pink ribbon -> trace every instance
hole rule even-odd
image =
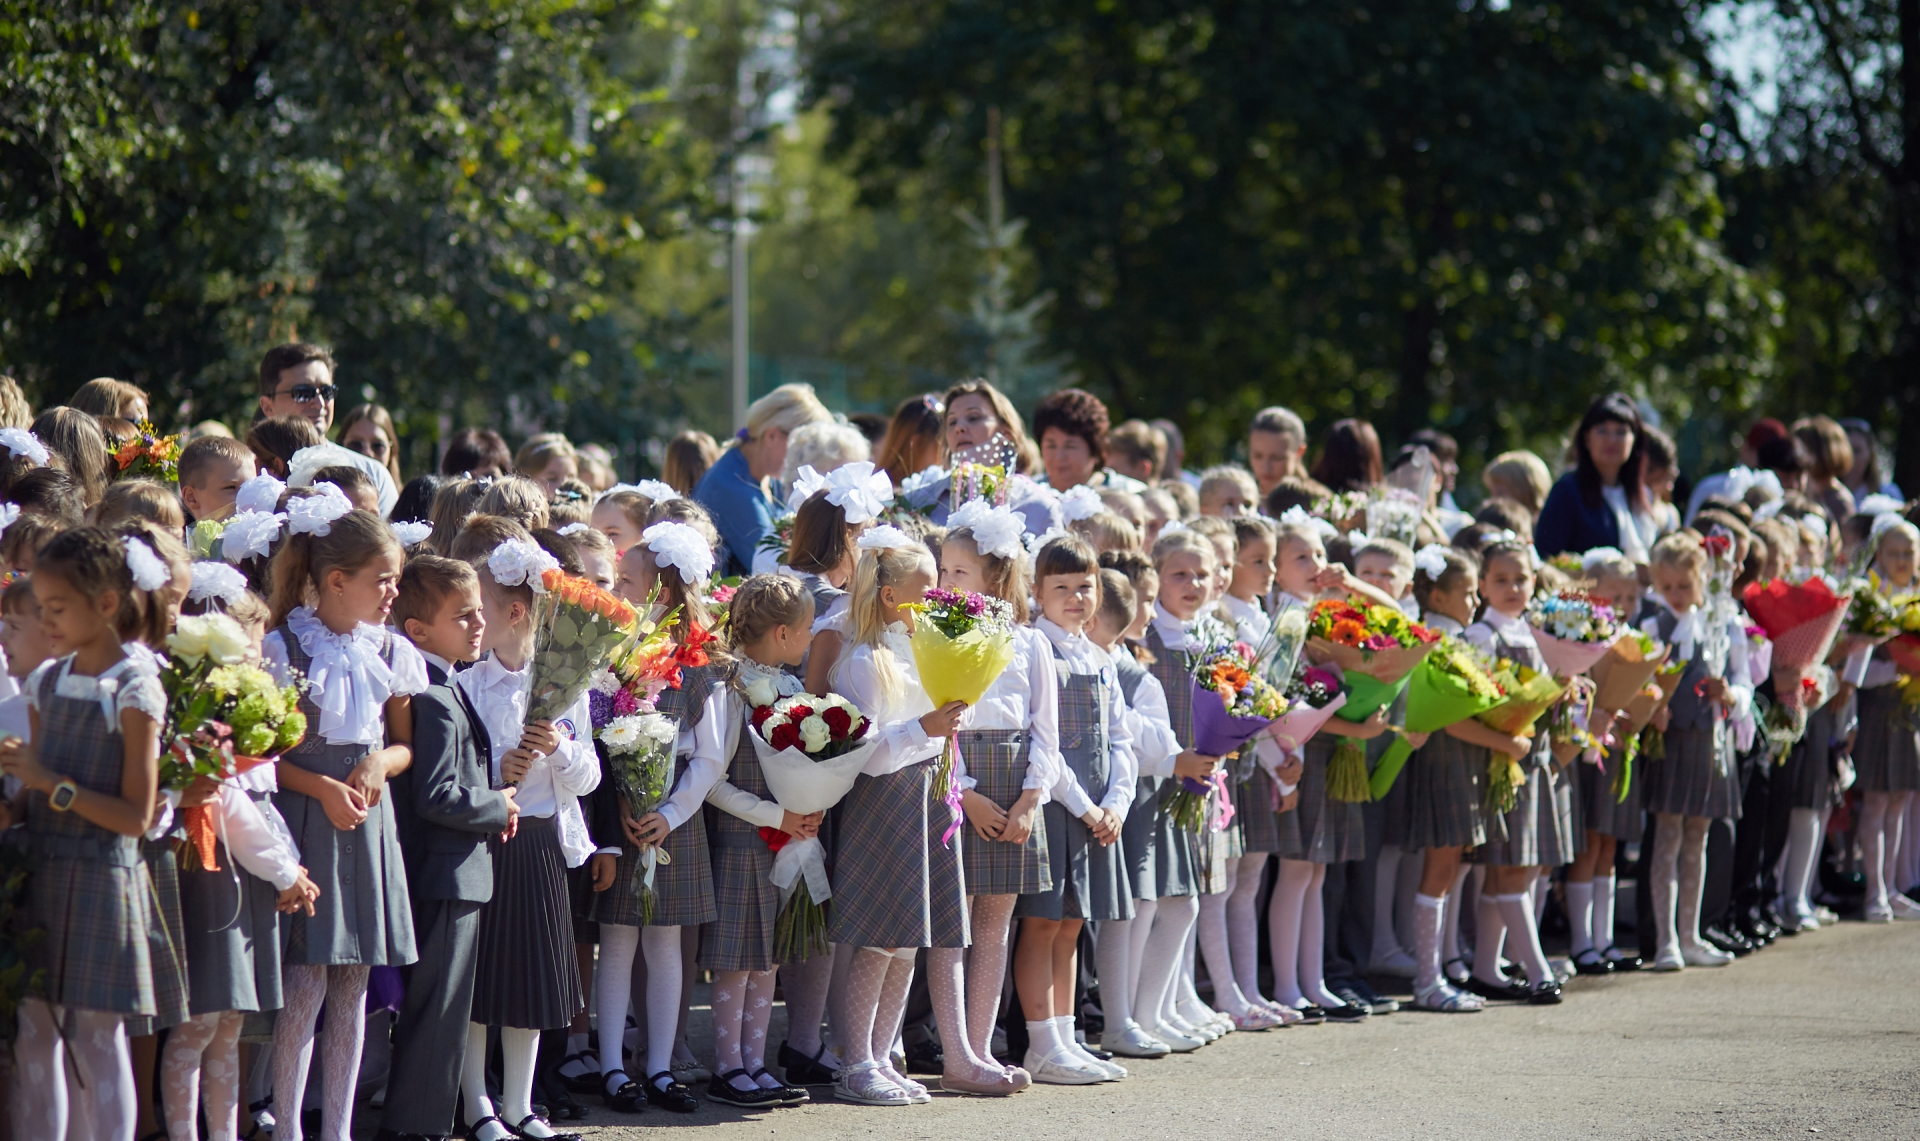
[[[1228,827],[1235,814],[1235,810],[1230,799],[1227,789],[1227,776],[1224,770],[1215,770],[1210,776],[1218,795],[1221,812],[1214,824],[1214,831],[1218,832],[1223,831]]]
[[[950,778],[945,803],[951,812],[951,820],[942,837],[942,847],[951,847],[953,839],[960,828],[963,815],[962,808],[962,795],[955,779]]]

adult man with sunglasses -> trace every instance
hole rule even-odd
[[[334,360],[325,347],[298,341],[274,347],[265,354],[259,368],[259,418],[294,415],[308,418],[325,436],[333,421],[338,392],[333,382]],[[382,461],[330,442],[295,453],[291,485],[305,486],[301,472],[338,464],[352,465],[366,473],[375,486],[382,513],[389,511],[397,500],[397,487]]]

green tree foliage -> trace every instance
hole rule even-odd
[[[1026,218],[1041,287],[1056,293],[1052,340],[1129,415],[1170,414],[1187,425],[1196,452],[1219,454],[1260,404],[1281,400],[1316,418],[1355,413],[1381,419],[1390,437],[1430,421],[1458,430],[1475,451],[1562,433],[1595,391],[1622,386],[1689,417],[1746,405],[1767,377],[1774,299],[1720,248],[1721,206],[1701,161],[1700,128],[1707,112],[1700,47],[1678,5],[1584,0],[1499,10],[1441,0],[1381,7],[1230,0],[1196,6],[1153,0],[946,0],[934,3],[884,0],[845,8],[812,43],[813,93],[836,110],[835,149],[850,160],[870,200],[884,200],[903,171],[930,170],[959,197],[975,184],[987,107],[1006,114],[1010,212]]]

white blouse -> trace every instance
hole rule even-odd
[[[289,613],[286,623],[311,661],[308,672],[309,697],[321,712],[314,730],[326,743],[380,746],[385,744],[384,704],[392,696],[411,696],[426,690],[428,682],[424,658],[407,638],[381,627],[362,623],[346,634],[335,633],[318,619],[311,607],[302,606]],[[290,672],[289,658],[282,630],[269,631],[263,643],[263,654],[276,679],[286,685]],[[391,634],[392,666],[381,658],[382,642]]]
[[[1064,766],[1059,757],[1058,734],[1058,690],[1053,655],[1046,635],[1031,627],[1014,628],[1014,659],[975,705],[968,709],[961,722],[962,731],[1029,731],[1028,769],[1021,788],[1045,792],[1054,787]],[[978,783],[966,773],[964,758],[955,752],[955,771],[964,789],[972,789]]]
[[[846,698],[874,723],[879,743],[861,772],[869,776],[884,776],[938,756],[944,746],[943,738],[929,738],[918,719],[935,708],[919,681],[906,625],[894,622],[885,633],[885,649],[891,653],[893,668],[900,684],[896,693],[889,694],[874,661],[874,647],[864,644],[854,646],[831,671],[832,689]]]
[[[696,739],[689,770],[694,763],[717,762],[724,775],[738,749],[740,733],[744,731],[745,698],[734,685],[718,684],[710,693],[696,732]],[[706,802],[757,827],[779,828],[784,821],[784,810],[774,800],[764,799],[731,783],[722,775],[705,795]],[[794,696],[804,690],[800,680],[784,670],[771,669],[743,657],[737,658],[742,680],[763,679],[772,683],[780,697]]]
[[[562,847],[570,867],[579,867],[594,851],[577,798],[597,789],[602,773],[591,739],[591,720],[585,693],[553,724],[559,739],[555,753],[538,757],[518,783],[515,798],[522,814],[531,817],[557,817]],[[496,787],[503,785],[502,760],[507,752],[518,747],[524,728],[530,667],[510,672],[489,653],[472,667],[453,676],[453,682],[468,699],[486,727],[491,742],[490,779]]]
[[[1121,694],[1137,778],[1163,778],[1173,775],[1175,761],[1183,750],[1171,726],[1170,709],[1159,679],[1148,673],[1140,682],[1129,704]]]
[[[1523,616],[1510,617],[1488,607],[1477,622],[1466,628],[1463,633],[1464,638],[1484,653],[1496,656],[1494,646],[1496,634],[1513,644],[1537,645],[1530,627]]]
[[[1420,619],[1424,625],[1443,634],[1458,636],[1464,636],[1466,628],[1461,623],[1445,615],[1436,612],[1428,611]]]
[[[120,732],[120,714],[130,708],[145,713],[157,723],[164,724],[166,717],[166,698],[164,690],[148,656],[130,654],[95,677],[72,672],[73,655],[44,662],[29,675],[23,691],[28,704],[37,709],[42,684],[49,671],[56,671],[55,694],[61,697],[98,703],[112,734]]]
[[[1219,598],[1219,614],[1222,620],[1234,625],[1236,637],[1251,646],[1259,646],[1272,628],[1272,619],[1257,602],[1244,601],[1229,594]]]
[[[270,816],[240,788],[228,783],[221,785],[217,797],[207,803],[214,816],[217,830],[235,861],[249,873],[272,884],[277,891],[284,891],[296,882],[301,872],[300,855],[297,845],[276,813]]]
[[[1124,820],[1134,798],[1137,767],[1133,754],[1133,743],[1116,671],[1108,653],[1082,634],[1071,634],[1044,616],[1036,621],[1035,627],[1061,655],[1053,660],[1054,671],[1061,683],[1070,675],[1103,677],[1112,698],[1105,712],[1109,770],[1107,786],[1096,803],[1061,756],[1049,794],[1076,818],[1083,818],[1094,807],[1112,811]]]

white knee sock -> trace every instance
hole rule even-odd
[[[1602,951],[1613,949],[1616,944],[1614,928],[1617,882],[1615,873],[1610,870],[1603,876],[1597,874],[1591,883],[1593,913],[1591,924],[1593,946]]]
[[[681,966],[681,936],[679,927],[648,926],[640,929],[640,941],[647,968],[647,1034],[646,1053],[647,1075],[642,1081],[664,1089],[665,1081],[653,1083],[653,1075],[670,1072],[679,1021],[679,1005],[682,993]]]
[[[1414,930],[1416,947],[1415,956],[1417,971],[1415,982],[1416,991],[1424,992],[1438,984],[1442,977],[1441,939],[1446,900],[1421,893],[1415,895]]]
[[[1446,897],[1445,919],[1441,944],[1441,958],[1443,975],[1447,961],[1462,957],[1466,949],[1462,941],[1461,924],[1467,882],[1472,869],[1467,865],[1462,865],[1456,873]]]
[[[1571,937],[1570,953],[1576,957],[1586,951],[1595,950],[1597,941],[1594,925],[1594,909],[1595,881],[1566,881]]]
[[[1493,986],[1504,986],[1507,982],[1500,972],[1501,950],[1507,931],[1507,921],[1495,896],[1491,892],[1481,891],[1476,912],[1476,925],[1473,976]]]
[[[622,1053],[627,1016],[630,1003],[633,965],[640,943],[642,928],[613,924],[602,924],[600,928],[601,941],[595,983],[595,1000],[598,1023],[598,1059],[603,1075],[625,1073]],[[617,1084],[606,1093],[617,1091]]]
[[[535,1137],[550,1135],[551,1131],[538,1120],[527,1121],[532,1114],[532,1087],[541,1031],[526,1028],[502,1027],[500,1033],[503,1059],[501,1110],[503,1120]]]
[[[1507,942],[1526,971],[1530,982],[1536,986],[1553,980],[1552,970],[1541,947],[1535,922],[1532,892],[1496,896],[1499,911],[1506,924]]]

